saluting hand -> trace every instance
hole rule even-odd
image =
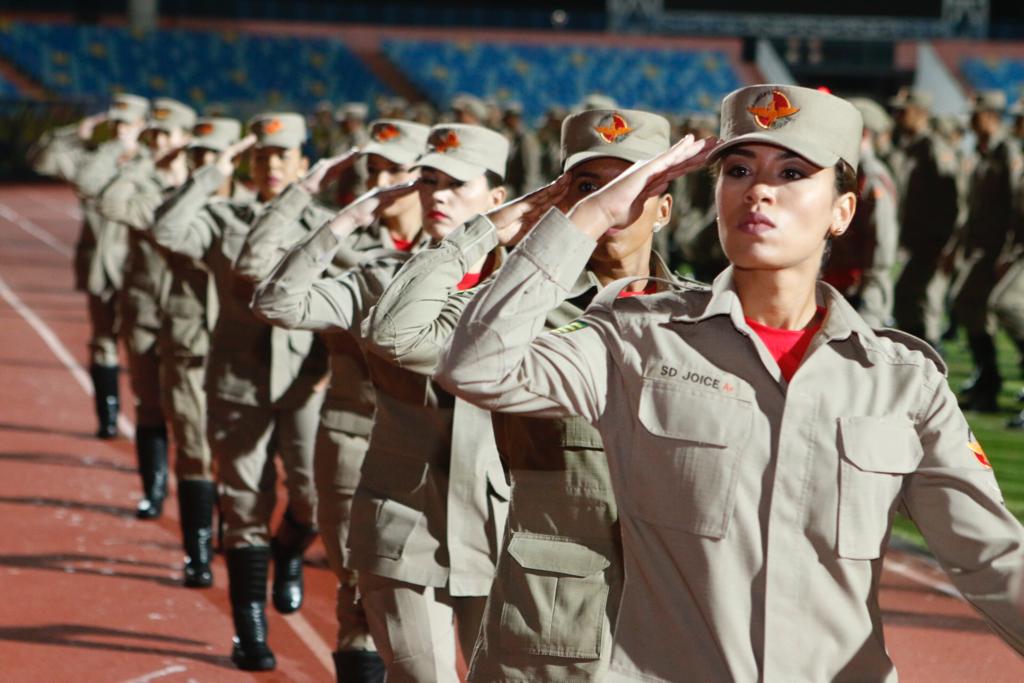
[[[77,133],[80,139],[84,141],[91,139],[96,127],[106,121],[108,117],[107,112],[101,112],[83,118],[79,123]]]
[[[340,238],[346,237],[356,229],[372,224],[382,210],[398,199],[416,191],[417,181],[411,181],[406,183],[385,187],[378,187],[363,194],[339,212],[328,224],[330,230]]]
[[[687,135],[667,150],[652,159],[635,164],[602,188],[581,200],[568,214],[571,221],[582,231],[597,239],[610,229],[628,226],[637,220],[644,210],[644,204],[649,198],[659,196],[667,191],[671,181],[704,165],[708,155],[720,142],[712,137],[696,141],[693,135]]]
[[[300,186],[311,194],[318,194],[322,188],[355,163],[359,155],[359,147],[354,147],[339,155],[319,159],[299,182]]]
[[[515,244],[532,229],[548,210],[559,203],[566,195],[570,186],[571,176],[564,173],[554,181],[532,192],[510,201],[488,212],[485,216],[496,226],[499,244],[507,246]]]
[[[214,164],[226,177],[231,177],[235,169],[234,164],[235,158],[251,148],[257,141],[257,135],[250,134],[225,148],[218,156]]]

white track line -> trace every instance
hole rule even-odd
[[[88,395],[93,395],[92,382],[87,372],[74,358],[50,327],[37,316],[14,292],[0,276],[0,295],[38,334]],[[284,620],[328,672],[334,673],[332,649],[320,635],[300,613],[294,613],[287,616]],[[51,233],[33,224],[33,230],[25,228],[21,222],[32,223],[7,206],[0,202],[0,217],[13,223],[52,248],[70,257],[73,253]],[[134,438],[135,425],[122,414],[118,416],[119,430],[130,438]]]
[[[74,205],[70,206],[63,202],[54,202],[51,198],[47,197],[41,198],[39,191],[27,191],[26,195],[35,202],[48,208],[53,208],[54,204],[58,204],[58,210],[74,220],[81,220],[83,216],[79,207]]]
[[[172,665],[156,671],[134,678],[125,681],[122,683],[148,683],[151,681],[170,675],[187,671],[186,667],[179,665]]]
[[[70,258],[74,256],[74,250],[48,231],[21,215],[5,204],[0,203],[0,217],[10,222],[64,256]]]
[[[91,397],[94,393],[91,378],[87,372],[74,358],[67,348],[49,326],[33,312],[7,284],[0,276],[0,295],[33,329],[74,378],[85,393]],[[134,437],[135,427],[131,420],[119,413],[118,418],[119,431],[130,439]]]
[[[916,582],[926,586],[938,592],[961,601],[964,601],[962,594],[950,583],[935,579],[906,563],[886,557],[884,567]]]

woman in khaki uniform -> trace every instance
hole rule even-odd
[[[581,418],[541,419],[496,413],[492,416],[497,446],[512,479],[507,536],[470,668],[470,681],[598,681],[606,672],[622,577],[617,515],[600,434]],[[398,274],[374,308],[367,326],[369,349],[401,367],[432,373],[438,354],[471,293],[455,289],[479,254],[515,243],[537,218],[555,202],[569,207],[625,170],[632,162],[653,157],[669,147],[669,123],[662,117],[635,110],[591,110],[568,117],[562,131],[563,180],[511,204],[492,221],[476,218],[448,236],[438,248],[415,256]],[[601,245],[567,299],[547,316],[546,326],[553,330],[576,319],[602,285],[634,272],[638,263],[648,264],[659,278],[671,279],[667,266],[651,251],[654,233],[670,219],[672,201],[667,194],[655,210]],[[548,597],[555,585],[560,596],[556,605]]]
[[[456,681],[455,616],[464,652],[471,652],[491,582],[505,517],[507,489],[487,413],[437,390],[428,374],[397,366],[374,354],[365,354],[377,399],[377,411],[361,479],[354,498],[349,539],[351,569],[359,571],[359,586],[373,638],[387,665],[389,681]],[[342,239],[371,220],[379,198],[373,195],[343,210],[336,219],[291,252],[256,293],[254,309],[274,324],[303,329],[359,331],[368,312],[401,264],[393,255],[369,261],[337,278],[320,278]],[[505,195],[500,183],[509,144],[502,135],[477,126],[453,124],[433,128],[426,153],[417,163],[422,167],[418,188],[424,216],[424,230],[438,241],[473,215],[501,203]],[[464,289],[478,281],[490,260],[487,249],[475,256]],[[397,196],[414,188],[384,193]]]
[[[270,202],[307,171],[307,163],[300,150],[306,136],[304,117],[294,113],[265,113],[249,121],[254,134],[225,149],[214,165],[200,169],[163,209],[152,231],[155,240],[167,249],[207,262],[217,286],[220,311],[212,337],[207,369],[208,439],[218,468],[231,601],[236,633],[231,659],[240,669],[271,670],[277,663],[268,645],[265,612],[267,570],[271,553],[270,523],[275,504],[275,471],[270,458],[279,453],[285,469],[288,501],[285,517],[274,535],[274,544],[289,558],[299,555],[315,536],[315,496],[312,473],[313,448],[327,377],[327,354],[322,342],[309,333],[271,328],[251,314],[249,306],[255,284],[235,268],[247,236]],[[208,200],[233,173],[232,158],[254,144],[252,170],[258,193],[257,201]],[[274,577],[275,608],[290,612],[302,605],[301,561],[285,563],[289,573]],[[325,214],[310,210],[284,239],[298,240]]]
[[[120,336],[125,346],[136,411],[136,456],[143,487],[143,496],[137,505],[136,516],[141,519],[155,519],[161,516],[168,483],[168,419],[162,406],[157,338],[162,323],[170,274],[165,258],[148,236],[157,209],[187,178],[187,164],[183,149],[189,138],[196,116],[193,108],[168,98],[156,98],[141,138],[150,155],[126,167],[102,190],[98,200],[99,213],[105,218],[127,227],[128,249],[119,301]]]
[[[943,361],[922,341],[897,331],[873,332],[834,289],[817,281],[826,240],[844,233],[853,216],[861,118],[852,104],[812,89],[762,84],[738,90],[723,100],[723,145],[685,138],[663,155],[631,169],[563,214],[553,210],[520,244],[501,271],[468,305],[434,377],[450,390],[489,409],[541,416],[581,415],[598,427],[605,443],[620,515],[626,575],[608,681],[897,680],[885,647],[877,596],[882,560],[896,507],[907,510],[958,587],[1009,644],[1024,652],[1024,530],[1005,507],[991,468],[948,388]],[[621,280],[602,291],[570,332],[541,333],[543,317],[565,297],[603,233],[634,221],[678,175],[701,166],[711,154],[721,162],[716,187],[720,238],[732,264],[709,289],[685,289],[622,299],[618,292],[643,290],[644,280]]]
[[[339,579],[336,604],[338,631],[334,656],[337,679],[348,683],[379,681],[384,677],[383,665],[368,630],[365,615],[356,594],[356,573],[350,570],[347,545],[353,498],[364,460],[375,409],[374,392],[366,362],[356,336],[345,330],[321,335],[330,355],[331,378],[321,415],[314,455],[314,478],[318,498],[317,517],[329,564]],[[382,188],[413,181],[419,174],[409,168],[425,148],[429,127],[404,121],[385,119],[370,123],[370,141],[358,151],[320,161],[302,181],[291,186],[275,201],[253,229],[235,266],[255,276],[267,265],[275,266],[281,259],[280,247],[291,248],[294,244],[281,244],[280,235],[286,235],[319,190],[359,161],[367,167],[369,186]],[[411,192],[381,209],[378,221],[354,231],[335,254],[324,274],[331,278],[367,259],[378,258],[389,252],[406,253],[426,246],[420,203]]]

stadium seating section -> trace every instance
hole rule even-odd
[[[10,22],[0,24],[0,53],[49,90],[62,97],[104,97],[113,90],[123,90],[147,96],[166,95],[199,105],[213,101],[244,107],[244,103],[265,108],[267,104],[309,108],[322,98],[336,102],[367,99],[387,90],[343,44],[334,40],[173,29],[137,35],[127,28]]]
[[[961,61],[960,67],[962,75],[975,89],[1000,89],[1006,92],[1008,103],[1014,103],[1024,95],[1024,59],[967,57]]]
[[[521,101],[527,116],[536,117],[554,105],[571,107],[592,91],[611,95],[621,106],[676,112],[716,110],[721,96],[742,85],[725,54],[713,51],[566,45],[527,45],[461,42],[385,40],[381,50],[426,94],[440,104],[446,103],[457,93],[463,92],[500,99],[512,98]]]

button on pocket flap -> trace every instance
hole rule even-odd
[[[708,445],[724,447],[732,443],[741,443],[749,434],[752,418],[752,409],[749,403],[743,400],[674,383],[646,379],[642,387],[639,406],[639,420],[649,432],[657,436],[696,442]]]
[[[558,573],[579,577],[587,577],[605,569],[610,565],[609,560],[600,554],[582,545],[570,541],[515,535],[509,543],[509,552],[523,568]]]
[[[923,449],[913,424],[909,419],[892,417],[845,417],[839,419],[840,432],[844,457],[862,471],[898,474],[906,474],[914,471],[923,455]]]

